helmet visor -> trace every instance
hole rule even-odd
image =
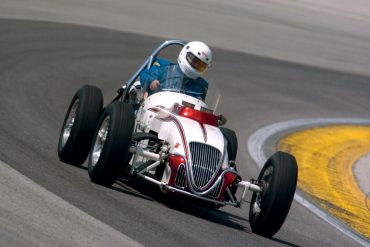
[[[187,62],[195,69],[200,73],[204,73],[207,69],[208,68],[208,64],[204,62],[198,58],[192,53],[191,52],[187,52],[186,57]]]

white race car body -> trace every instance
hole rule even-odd
[[[168,153],[170,157],[166,166],[165,171],[161,180],[162,184],[198,194],[203,194],[206,196],[223,200],[226,187],[233,183],[237,176],[235,170],[230,169],[228,162],[228,157],[226,149],[227,141],[218,127],[218,117],[210,112],[204,102],[195,98],[181,93],[173,92],[159,92],[150,96],[144,101],[139,110],[137,116],[137,131],[142,131],[148,133],[155,133],[160,140],[165,140],[168,144],[169,149]],[[228,171],[228,178],[225,182],[223,171]],[[181,157],[180,163],[173,157]]]
[[[243,181],[236,168],[235,162],[237,147],[237,137],[233,130],[219,126],[226,122],[224,117],[215,113],[220,97],[218,91],[213,83],[203,84],[185,77],[177,69],[175,64],[168,65],[157,79],[140,77],[141,73],[150,71],[158,54],[169,46],[176,45],[184,48],[185,42],[178,40],[170,40],[160,45],[127,82],[118,91],[118,95],[103,109],[103,97],[100,89],[90,85],[85,85],[77,91],[71,102],[64,120],[58,143],[58,156],[63,162],[81,166],[88,156],[88,172],[92,181],[109,187],[122,175],[134,178],[139,177],[158,185],[162,192],[177,195],[190,197],[205,201],[207,206],[216,207],[227,205],[239,207],[244,203],[248,191],[252,191],[249,212],[249,220],[252,231],[266,237],[272,237],[281,227],[288,213],[294,194],[297,182],[298,170],[295,158],[288,153],[276,152],[267,160],[257,179]],[[155,80],[159,81],[158,87],[150,89],[150,85]],[[243,188],[241,196],[236,197],[237,188]]]
[[[185,147],[189,146],[189,142],[196,142],[203,143],[214,146],[223,153],[225,145],[225,140],[221,132],[218,127],[216,116],[200,111],[202,107],[207,108],[206,104],[202,101],[180,93],[170,92],[160,92],[148,97],[142,106],[142,110],[139,112],[138,123],[146,131],[151,130],[158,133],[158,139],[167,140],[171,145],[170,153],[177,153],[186,156],[186,152]],[[188,112],[180,112],[185,108],[180,104],[183,102],[188,102],[195,105],[194,109],[188,109]]]

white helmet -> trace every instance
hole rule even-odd
[[[201,76],[208,68],[211,64],[212,58],[212,53],[209,47],[205,44],[201,42],[197,41],[193,41],[186,44],[182,49],[178,57],[178,63],[183,73],[190,78],[195,79]]]

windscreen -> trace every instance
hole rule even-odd
[[[201,79],[193,80],[185,76],[178,65],[169,65],[162,69],[164,70],[159,73],[155,70],[157,80],[161,83],[156,91],[152,91],[150,88],[150,81],[143,83],[145,84],[144,91],[144,96],[146,92],[149,95],[159,92],[167,91],[181,93],[196,98],[205,102],[209,108],[215,111],[217,107],[218,103],[220,99],[220,92],[217,87],[211,83],[207,83],[205,80]]]

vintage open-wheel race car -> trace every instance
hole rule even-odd
[[[198,199],[216,207],[227,205],[239,207],[245,202],[248,190],[253,192],[249,212],[249,221],[253,232],[266,237],[271,237],[280,229],[289,211],[296,188],[298,170],[295,158],[289,154],[281,152],[274,153],[266,162],[257,179],[243,181],[235,166],[238,142],[234,131],[220,126],[224,121],[222,115],[214,114],[219,100],[219,91],[211,82],[205,99],[199,99],[189,95],[180,75],[173,76],[170,72],[165,79],[167,87],[151,94],[140,83],[140,72],[150,68],[160,52],[170,46],[184,47],[185,42],[178,40],[166,41],[157,48],[129,80],[118,90],[118,94],[107,106],[103,107],[103,97],[100,89],[90,85],[86,85],[79,89],[72,99],[63,123],[58,146],[58,154],[61,161],[74,165],[82,165],[88,156],[88,172],[92,182],[110,187],[122,173],[135,178],[142,178],[149,182],[157,184],[162,192]],[[238,199],[236,191],[239,187],[243,190]]]

